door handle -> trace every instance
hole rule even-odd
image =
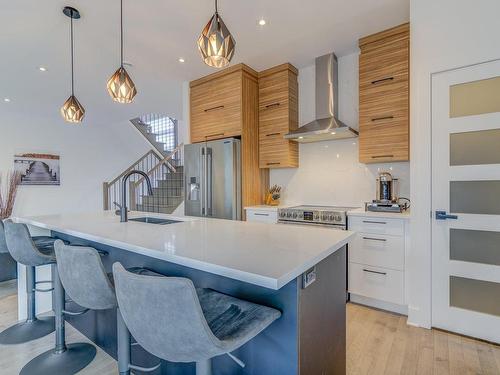
[[[436,220],[445,220],[450,219],[457,220],[459,216],[455,215],[451,215],[446,213],[446,211],[437,211],[436,210],[435,215]]]

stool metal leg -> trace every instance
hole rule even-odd
[[[118,362],[118,369],[120,375],[130,375],[131,353],[131,342],[130,333],[124,321],[119,308],[117,308],[117,344],[118,348],[117,352]]]
[[[212,375],[212,363],[211,359],[208,359],[208,360],[197,362],[196,363],[196,375]]]
[[[50,317],[36,318],[35,292],[36,282],[35,271],[35,267],[31,266],[26,266],[26,283],[27,305],[27,317],[26,321],[17,324],[7,329],[0,333],[0,344],[5,345],[19,344],[38,339],[47,335],[54,331],[54,317]]]
[[[19,375],[52,375],[57,374],[66,375],[75,374],[91,363],[96,354],[96,349],[93,345],[86,343],[78,343],[66,345],[65,338],[65,321],[64,317],[65,295],[64,289],[61,283],[56,265],[52,265],[52,272],[54,285],[53,306],[56,319],[56,341],[55,348],[43,353],[29,362],[21,371]]]

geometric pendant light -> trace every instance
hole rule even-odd
[[[66,101],[63,105],[60,110],[62,117],[68,122],[75,123],[80,123],[83,119],[85,114],[85,110],[74,95],[74,71],[73,32],[73,19],[80,19],[80,14],[78,10],[74,8],[68,6],[63,8],[63,13],[70,18],[71,52],[71,95]]]
[[[224,23],[218,13],[217,0],[215,0],[215,13],[203,30],[198,40],[198,47],[204,62],[211,67],[221,68],[227,66],[234,55],[235,49],[235,41]]]
[[[117,102],[122,103],[131,103],[137,93],[136,87],[123,65],[123,0],[120,0],[120,10],[121,38],[120,36],[121,44],[120,66],[118,69],[110,78],[107,83],[108,92],[112,99]]]

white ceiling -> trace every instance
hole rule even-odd
[[[0,102],[0,110],[21,111],[51,117],[58,114],[59,108],[69,94],[69,19],[60,12],[66,4],[80,9],[82,19],[75,21],[76,95],[86,108],[88,121],[105,117],[112,121],[131,118],[139,113],[154,111],[180,116],[181,82],[199,77],[214,71],[202,63],[197,50],[196,41],[201,30],[213,13],[213,0],[124,0],[125,59],[134,65],[128,69],[140,92],[134,105],[124,106],[111,102],[105,88],[107,79],[119,65],[119,0],[74,0],[70,1],[0,0],[0,101],[4,96],[13,99],[10,103]],[[288,61],[299,68],[311,64],[315,56],[334,51],[340,56],[356,51],[358,38],[407,21],[409,17],[409,0],[219,0],[220,14],[236,40],[236,53],[232,63],[244,62],[255,69],[260,70]],[[263,16],[268,24],[262,28],[257,23]],[[44,73],[38,71],[38,66],[46,66],[49,70]],[[187,61],[183,64],[178,62],[179,56]]]

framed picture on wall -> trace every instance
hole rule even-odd
[[[60,157],[57,155],[47,154],[27,153],[25,154],[19,154],[14,156],[14,167],[16,171],[20,172],[21,176],[21,180],[20,185],[60,185]]]

